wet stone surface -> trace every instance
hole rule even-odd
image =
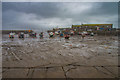
[[[6,36],[3,36],[2,47],[2,52],[3,70],[2,72],[3,78],[113,78],[118,77],[118,41],[117,37],[113,36],[110,36],[106,38],[103,36],[96,36],[92,37],[88,36],[83,40],[78,36],[74,36],[69,39],[71,40],[64,40],[64,38],[59,38],[57,37],[49,39],[49,38],[40,39],[38,38],[32,39],[34,38],[26,38],[23,40],[16,38],[12,41],[8,38]]]

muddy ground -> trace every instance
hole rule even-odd
[[[3,69],[2,74],[3,78],[114,78],[118,77],[118,37],[116,36],[106,36],[108,37],[102,36],[93,36],[95,37],[87,36],[83,41],[80,36],[73,36],[68,40],[63,39],[65,38],[60,38],[57,36],[54,38],[49,39],[46,35],[44,39],[34,38],[26,38],[23,40],[16,37],[13,41],[8,38],[8,35],[3,35],[2,46],[2,59],[3,65],[2,63]]]

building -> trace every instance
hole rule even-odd
[[[65,30],[69,31],[73,29],[71,28],[59,28],[58,30],[63,31],[67,31]]]
[[[72,25],[72,29],[76,30],[77,31],[92,31],[101,30],[105,30],[112,29],[113,25],[114,24],[83,24],[81,25]]]
[[[12,33],[16,33],[17,34],[21,32],[22,32],[26,33],[24,34],[31,33],[34,31],[32,30],[2,30],[2,34],[8,34],[12,32]]]
[[[68,31],[69,33],[69,31],[74,29],[70,28],[53,28],[53,30],[49,30],[46,32],[50,33],[48,32],[54,32],[58,31],[63,32]]]
[[[63,34],[66,30],[67,31],[69,32],[74,31],[75,34],[78,34],[84,31],[85,31],[89,34],[92,32],[98,35],[118,35],[118,33],[120,30],[118,30],[115,28],[113,28],[113,24],[84,24],[80,25],[72,25],[72,27],[70,28],[58,28],[51,30],[52,32],[59,31],[63,32]]]

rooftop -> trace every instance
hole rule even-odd
[[[75,26],[95,26],[106,25],[114,25],[112,24],[83,24],[81,25],[72,25]]]

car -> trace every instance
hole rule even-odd
[[[55,34],[58,35],[59,35],[58,31],[55,31]]]
[[[83,30],[82,34],[88,35],[88,32],[84,31]]]
[[[81,35],[83,33],[79,32],[78,31],[78,35]]]
[[[15,33],[10,32],[12,33],[9,34],[9,38],[14,38]]]
[[[65,39],[69,39],[70,37],[70,35],[65,35]]]
[[[40,38],[43,38],[43,32],[42,32],[39,34]]]
[[[49,34],[50,37],[53,37],[54,35],[53,31],[52,33],[51,31]]]
[[[24,38],[24,33],[22,32],[18,34],[19,39],[20,38]]]
[[[33,32],[34,33],[30,33],[29,36],[32,37],[36,37],[37,33]]]
[[[74,31],[70,31],[70,35],[74,35]]]

